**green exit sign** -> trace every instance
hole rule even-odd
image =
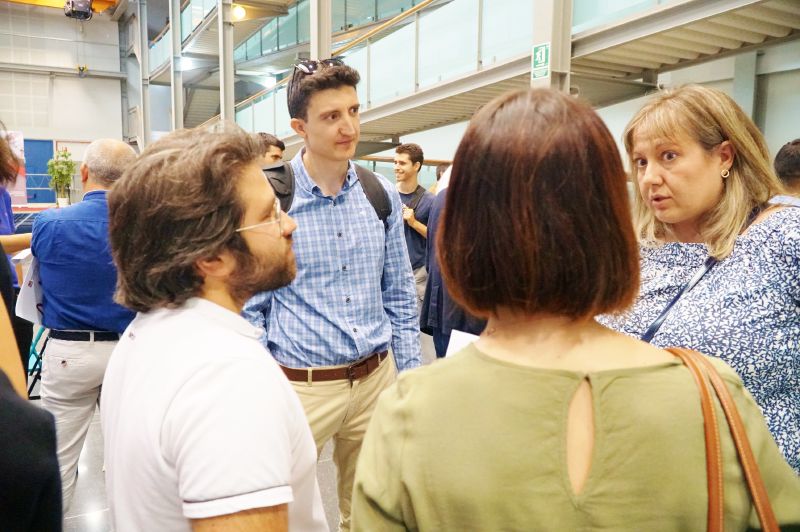
[[[550,42],[537,44],[532,47],[531,64],[531,77],[534,79],[549,77],[550,73]]]

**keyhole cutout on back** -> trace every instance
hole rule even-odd
[[[568,411],[566,442],[568,474],[573,493],[578,496],[582,493],[591,468],[594,443],[594,424],[592,390],[588,378],[584,378],[578,387],[571,400]]]

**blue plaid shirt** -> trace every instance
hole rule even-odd
[[[297,277],[289,286],[273,291],[256,294],[244,305],[243,316],[266,331],[261,340],[281,365],[298,368],[349,364],[372,353],[392,348],[398,369],[405,370],[421,365],[420,345],[415,286],[403,232],[402,209],[397,191],[384,177],[378,177],[391,199],[392,209],[387,230],[364,193],[351,161],[343,187],[335,197],[325,196],[307,173],[302,161],[302,149],[291,162],[295,177],[295,193],[289,213],[299,225],[293,234],[293,247],[297,260]]]

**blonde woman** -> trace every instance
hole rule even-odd
[[[768,204],[771,197],[784,191],[771,166],[765,140],[751,119],[724,92],[701,86],[687,86],[658,94],[635,115],[625,130],[624,141],[638,191],[634,203],[636,229],[641,241],[641,288],[637,301],[627,314],[601,316],[599,322],[659,346],[685,346],[722,359],[734,368],[763,411],[771,431],[785,457],[796,472],[800,472],[800,209]]]

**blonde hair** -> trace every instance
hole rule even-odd
[[[727,257],[732,251],[737,237],[744,228],[750,213],[757,207],[765,205],[773,195],[783,193],[783,186],[775,174],[769,160],[769,153],[765,140],[755,124],[728,95],[719,90],[698,85],[687,85],[674,89],[661,91],[634,116],[625,129],[623,139],[631,165],[631,179],[636,183],[636,168],[632,160],[634,136],[643,132],[649,137],[676,140],[680,137],[688,137],[709,152],[724,141],[729,141],[734,151],[733,162],[719,203],[702,217],[700,233],[711,255],[719,259]],[[634,221],[638,237],[647,245],[660,245],[671,232],[670,225],[659,221],[637,191],[634,195]]]

